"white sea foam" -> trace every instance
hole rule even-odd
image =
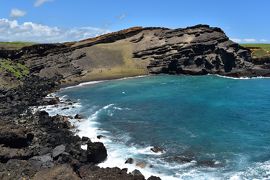
[[[108,151],[108,156],[106,161],[98,165],[101,167],[111,167],[128,168],[128,172],[132,172],[133,170],[137,169],[147,178],[153,175],[158,176],[165,180],[193,179],[193,177],[200,177],[196,176],[192,172],[188,171],[187,172],[177,173],[178,169],[184,169],[194,165],[194,162],[183,164],[182,165],[176,164],[169,164],[155,157],[162,155],[162,153],[155,153],[151,151],[152,146],[144,147],[140,147],[135,145],[131,146],[127,146],[124,142],[117,142],[113,141],[114,137],[107,131],[103,130],[99,128],[98,118],[101,113],[105,112],[110,114],[110,110],[131,110],[128,108],[118,107],[114,104],[109,104],[98,109],[95,108],[88,110],[93,112],[88,118],[80,120],[70,119],[71,123],[76,127],[76,133],[81,137],[85,136],[90,138],[94,142],[100,142],[104,143]],[[72,116],[75,114],[79,114],[82,109],[82,105],[78,102],[74,104],[70,105],[64,102],[67,98],[67,96],[63,96],[59,98],[62,103],[56,106],[54,105],[36,107],[35,110],[44,110],[48,112],[50,116],[58,115]],[[159,172],[160,168],[165,169],[170,169],[176,172],[175,176]],[[134,164],[125,164],[125,161],[129,158],[133,158],[135,162]],[[128,141],[130,137],[128,135],[122,134],[121,137]],[[143,155],[151,156],[154,158],[144,159],[141,157],[139,157]],[[144,163],[147,165],[143,168],[136,165],[138,163]],[[105,138],[98,139],[97,136],[102,134]],[[51,94],[47,97],[52,97],[56,96],[55,94]],[[87,146],[83,145],[81,149],[87,149]],[[150,168],[152,164],[155,168]]]
[[[151,151],[152,146],[144,147],[140,147],[135,145],[131,146],[127,146],[124,142],[117,142],[113,141],[114,137],[110,134],[110,132],[99,129],[98,116],[105,111],[108,113],[112,109],[122,110],[128,108],[121,108],[114,105],[116,104],[109,104],[97,110],[85,120],[75,123],[78,130],[79,130],[77,134],[82,137],[83,136],[89,137],[92,141],[96,142],[100,142],[104,143],[108,151],[108,156],[106,161],[98,165],[104,168],[108,167],[112,167],[127,168],[129,173],[133,171],[133,170],[137,169],[147,178],[153,175],[158,176],[165,180],[188,179],[186,178],[193,179],[193,177],[197,177],[197,179],[205,179],[206,176],[199,173],[200,176],[193,174],[189,171],[181,173],[180,172],[174,176],[160,172],[160,169],[168,169],[176,172],[180,169],[185,169],[194,166],[197,162],[192,162],[180,165],[178,164],[170,164],[161,160],[155,157],[163,154],[161,153],[155,153]],[[125,161],[129,158],[133,158],[135,162],[134,164],[125,164]],[[127,142],[130,138],[123,133],[121,138],[125,138]],[[135,165],[139,163],[146,163],[144,168]],[[153,156],[148,159],[143,159],[141,156],[144,155]],[[104,135],[105,138],[98,139],[97,136],[100,135]],[[155,168],[150,168],[152,164]],[[203,176],[205,178],[199,178]],[[85,146],[81,148],[86,148]]]
[[[239,78],[235,77],[224,76],[220,75],[217,74],[213,76],[215,76],[229,79],[240,80],[246,80],[261,79],[269,79],[270,77],[256,76],[258,77],[237,77]],[[212,76],[214,75],[210,74],[208,75]]]
[[[236,173],[231,175],[230,180],[241,180],[252,179],[269,180],[270,178],[270,161],[264,161],[266,162],[256,163],[255,163],[245,170],[244,171],[236,172]]]
[[[145,147],[135,146],[137,145],[127,146],[124,141],[122,142],[118,142],[114,141],[115,137],[112,136],[110,132],[101,129],[98,120],[100,114],[105,113],[110,114],[111,112],[116,110],[121,111],[131,109],[124,107],[119,107],[115,104],[109,104],[99,108],[94,107],[90,109],[91,115],[87,118],[79,121],[74,119],[70,120],[77,130],[77,134],[82,137],[83,136],[89,137],[93,142],[103,142],[108,150],[108,157],[106,161],[98,165],[101,167],[111,167],[128,168],[128,172],[132,172],[133,170],[138,169],[147,178],[151,176],[151,175],[158,176],[165,180],[188,179],[229,179],[233,180],[244,179],[248,179],[252,177],[259,179],[263,179],[262,177],[268,177],[266,179],[270,177],[270,161],[263,163],[258,163],[244,171],[226,174],[222,174],[214,169],[201,169],[196,166],[196,161],[184,164],[170,163],[161,160],[161,159],[157,157],[162,155],[162,153],[155,153],[151,151],[152,146]],[[71,105],[64,103],[68,96],[64,96],[59,98],[62,103],[56,106],[55,105],[38,107],[39,110],[45,110],[52,116],[57,114],[71,116],[75,114],[81,114],[82,106],[79,102]],[[135,164],[125,164],[126,159],[131,158],[135,160]],[[135,165],[139,162],[143,162],[146,163],[146,167],[142,168]],[[128,141],[130,137],[126,134],[120,135]],[[97,138],[98,135],[103,135],[106,137],[99,139]],[[162,170],[167,170],[173,173],[167,173]],[[86,146],[82,146],[83,150],[87,148]],[[55,94],[51,94],[50,97],[56,96]],[[155,167],[151,169],[150,164]],[[147,159],[143,159],[146,155]]]

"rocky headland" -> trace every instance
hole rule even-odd
[[[203,24],[182,29],[150,28],[136,27],[77,42],[73,42],[58,44],[37,44],[17,49],[0,49],[0,157],[0,179],[126,179],[145,179],[139,172],[127,173],[127,169],[111,168],[102,169],[95,165],[105,160],[108,152],[102,143],[94,142],[86,137],[81,138],[75,135],[67,117],[58,115],[51,118],[46,111],[31,112],[31,107],[59,103],[59,98],[44,98],[49,94],[56,91],[60,88],[88,81],[119,78],[124,77],[151,74],[158,74],[162,73],[171,74],[199,75],[214,74],[236,77],[270,76],[270,59],[257,60],[252,58],[251,51],[230,40],[220,28],[214,28]],[[81,145],[87,145],[87,150],[82,150]],[[149,177],[153,180],[160,178],[154,177]]]

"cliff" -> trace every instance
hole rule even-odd
[[[11,60],[29,67],[30,73],[42,77],[51,78],[56,76],[60,79],[63,86],[91,80],[108,79],[147,74],[151,73],[156,74],[162,73],[175,74],[187,74],[194,75],[215,74],[238,77],[245,76],[249,77],[258,76],[270,76],[270,71],[267,63],[257,63],[251,60],[251,51],[230,40],[220,28],[210,27],[207,25],[198,25],[190,27],[177,29],[160,28],[156,27],[148,28],[136,27],[88,39],[82,41],[59,44],[38,44],[31,46],[25,47],[19,50],[0,50],[0,57]]]

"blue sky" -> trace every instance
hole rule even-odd
[[[270,0],[259,0],[255,1],[247,0],[203,0],[162,0],[164,1],[153,0],[75,0],[0,0],[0,41],[8,41],[23,40],[43,42],[66,41],[77,40],[93,36],[134,26],[160,26],[172,28],[184,27],[199,24],[207,24],[214,26],[221,27],[231,39],[244,43],[257,42],[270,43],[270,16],[269,12],[270,8]]]

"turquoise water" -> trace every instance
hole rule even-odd
[[[64,95],[73,100],[79,101],[81,105],[79,112],[89,119],[87,121],[95,121],[96,128],[109,139],[107,145],[113,153],[119,153],[115,157],[125,160],[128,156],[155,166],[146,170],[147,171],[178,179],[207,179],[211,177],[218,179],[265,178],[270,180],[270,79],[251,79],[245,80],[231,79],[214,76],[171,76],[163,75],[131,79],[110,81],[62,90],[59,95]],[[157,155],[148,151],[151,146],[163,147],[165,153]]]

